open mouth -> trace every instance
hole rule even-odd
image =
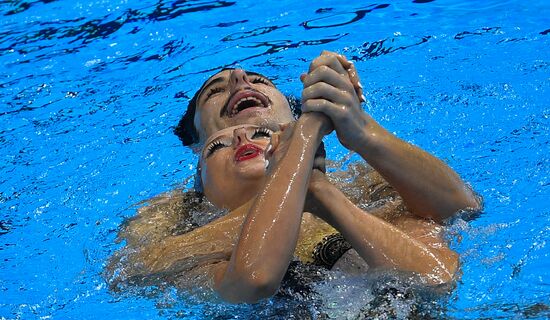
[[[256,157],[262,154],[263,150],[257,146],[256,146],[252,144],[247,144],[238,148],[235,154],[235,162],[239,162],[251,159]]]
[[[232,96],[229,100],[227,104],[222,110],[222,115],[224,114],[229,117],[233,117],[245,110],[252,108],[269,108],[269,101],[267,97],[261,93],[253,90],[248,89],[239,91]]]

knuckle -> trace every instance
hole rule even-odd
[[[320,100],[317,102],[318,106],[324,109],[326,109],[328,105],[328,101],[324,99],[323,99],[321,100]]]
[[[313,70],[317,68],[321,65],[323,64],[324,56],[321,56],[316,58],[311,62],[310,67],[310,69]]]
[[[325,73],[329,71],[331,69],[326,65],[321,65],[321,67],[320,65],[318,69],[319,71],[320,72]]]
[[[354,91],[354,86],[352,82],[348,76],[346,75],[339,75],[342,77],[340,78],[342,83],[343,89],[349,92]]]
[[[338,58],[337,58],[336,54],[331,52],[331,54],[326,55],[328,61],[332,63],[337,62],[338,62]]]
[[[311,93],[313,90],[312,86],[309,86],[305,88],[302,91],[302,99],[306,100],[311,94]]]
[[[316,88],[316,89],[321,90],[325,90],[329,87],[330,87],[327,83],[323,82],[319,82],[315,84]]]
[[[353,92],[350,92],[350,93],[346,95],[345,100],[344,98],[345,105],[352,105],[354,104],[356,99],[354,99],[353,94]]]
[[[314,109],[314,105],[312,101],[310,100],[306,100],[304,104],[303,102],[302,109],[303,111],[308,112],[313,110]]]
[[[346,118],[347,109],[344,105],[340,105],[334,110],[334,114],[336,118],[341,120]]]

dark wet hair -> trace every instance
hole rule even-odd
[[[198,131],[194,124],[194,121],[198,98],[199,94],[204,86],[205,82],[195,93],[191,100],[189,102],[186,111],[179,121],[173,132],[181,141],[184,146],[187,146],[195,144],[199,142],[199,136]],[[301,100],[292,95],[286,95],[292,113],[296,120],[301,114]],[[235,68],[225,68],[217,73],[227,70],[232,70]]]
[[[194,120],[198,93],[200,92],[200,88],[195,94],[191,100],[189,101],[188,106],[186,111],[179,121],[177,125],[173,131],[175,135],[179,138],[184,146],[188,146],[199,142],[199,137],[198,132],[194,124]]]

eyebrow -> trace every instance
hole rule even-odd
[[[207,84],[203,87],[201,88],[199,92],[198,97],[201,97],[204,91],[206,91],[207,88],[217,83],[222,82],[226,80],[226,77],[221,76],[214,79]]]
[[[226,81],[227,77],[221,76],[212,80],[207,84],[199,90],[198,98],[199,97],[201,97],[204,91],[205,91],[211,86],[217,83]],[[245,71],[248,77],[249,76],[258,76],[263,78],[270,82],[273,86],[274,85],[272,81],[268,78],[262,74],[251,71]]]

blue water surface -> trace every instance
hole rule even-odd
[[[278,318],[268,310],[286,307],[265,304],[260,307],[207,304],[169,289],[145,295],[111,293],[101,273],[108,259],[121,245],[114,241],[121,222],[135,214],[135,203],[189,183],[197,159],[189,149],[182,147],[172,131],[193,93],[210,74],[222,67],[238,66],[271,76],[283,92],[299,95],[301,87],[299,76],[324,48],[342,53],[356,62],[368,100],[365,109],[387,129],[445,160],[485,199],[485,212],[472,222],[459,221],[450,228],[452,247],[461,254],[462,274],[441,318],[472,319],[550,318],[550,176],[549,172],[550,84],[550,2],[544,0],[524,1],[404,0],[388,2],[291,1],[95,0],[29,0],[0,2],[0,319],[144,319],[193,318],[246,319],[253,316]],[[333,136],[327,138],[329,158],[340,160],[348,154]]]

